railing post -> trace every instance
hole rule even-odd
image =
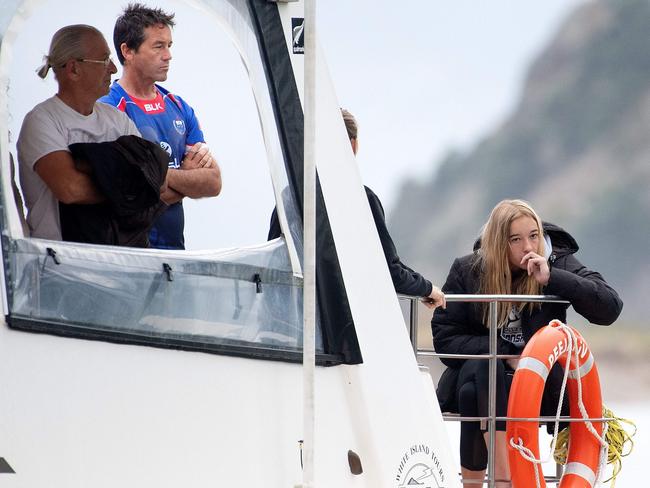
[[[409,300],[410,304],[410,314],[409,334],[413,349],[417,360],[418,342],[418,300],[416,299]]]
[[[495,487],[495,477],[494,472],[495,468],[496,424],[496,392],[497,370],[497,334],[498,308],[496,300],[489,303],[489,316],[488,318],[490,354],[489,361],[489,411],[488,428],[489,436],[488,459],[488,484],[489,488]]]

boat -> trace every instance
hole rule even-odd
[[[25,115],[12,107],[10,73],[15,59],[29,71],[34,63],[12,50],[17,38],[43,2],[4,0],[0,15],[0,219],[2,246],[0,353],[0,485],[7,488],[264,486],[269,487],[460,487],[460,481],[429,373],[418,366],[349,144],[323,54],[304,23],[313,18],[313,4],[304,1],[230,0],[188,0],[178,4],[208,17],[230,38],[246,69],[257,109],[283,237],[256,245],[221,250],[181,251],[123,248],[30,238],[25,232],[12,171],[14,160],[8,129],[11,119]],[[304,331],[303,292],[314,273],[305,263],[311,245],[315,251],[314,358],[303,353],[312,347]],[[313,159],[317,173],[313,239],[303,239],[303,222],[311,219],[303,207],[304,160]],[[123,2],[89,2],[90,6],[119,13]],[[57,3],[65,26],[77,6]],[[304,143],[313,150],[304,157]]]

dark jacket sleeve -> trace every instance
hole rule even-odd
[[[431,321],[434,348],[437,353],[450,354],[489,354],[489,331],[483,323],[480,303],[455,302],[447,301],[447,309],[437,308]],[[442,290],[448,295],[459,294],[476,294],[478,285],[471,272],[471,256],[455,259]],[[512,354],[516,353],[514,345],[506,341],[499,336],[497,340],[497,353],[502,354]],[[457,368],[461,366],[464,360],[442,358],[442,362],[448,366]]]
[[[369,188],[365,187],[368,200],[384,253],[390,273],[395,289],[398,293],[415,296],[428,296],[432,290],[432,284],[421,275],[401,262],[394,244],[386,226],[384,210],[378,197]]]
[[[557,295],[569,300],[576,311],[592,323],[602,325],[609,325],[617,319],[623,307],[622,301],[615,290],[609,285],[599,273],[588,269],[583,265],[571,254],[558,260],[552,267],[549,281],[544,290],[544,294]]]

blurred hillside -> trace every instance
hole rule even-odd
[[[391,232],[405,261],[442,286],[454,257],[470,252],[472,244],[491,208],[502,198],[523,198],[530,201],[543,218],[567,229],[582,246],[577,256],[586,266],[600,271],[619,292],[625,303],[621,322],[632,325],[647,324],[644,302],[650,293],[650,145],[650,4],[647,0],[598,0],[583,5],[566,20],[554,38],[531,64],[516,108],[503,124],[468,151],[450,153],[429,179],[405,182],[388,220]]]

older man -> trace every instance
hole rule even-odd
[[[71,25],[62,28],[54,34],[45,63],[37,73],[44,79],[52,67],[58,84],[57,94],[37,105],[24,119],[17,144],[20,178],[28,212],[27,221],[32,237],[60,240],[62,236],[59,214],[59,203],[94,204],[104,199],[89,175],[77,169],[69,148],[70,144],[112,141],[123,135],[139,135],[138,129],[126,115],[113,107],[95,102],[102,96],[108,93],[112,76],[117,70],[110,56],[110,51],[102,33],[90,25]]]

